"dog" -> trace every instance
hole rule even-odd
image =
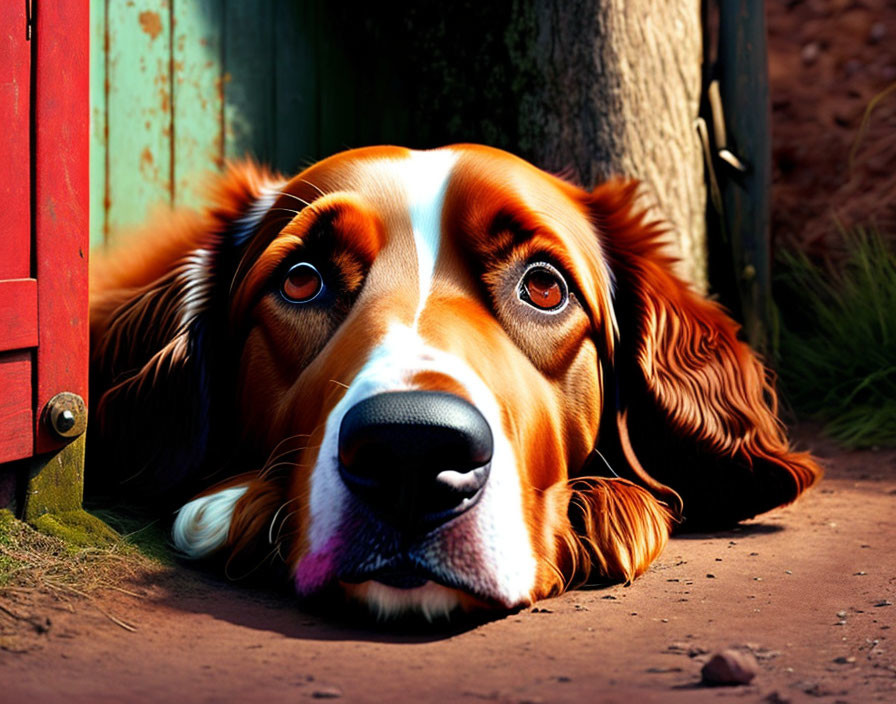
[[[663,226],[638,211],[638,183],[615,179],[587,192],[506,152],[482,146],[457,145],[429,151],[377,146],[337,154],[286,180],[250,163],[233,164],[215,185],[207,211],[156,219],[143,236],[93,266],[91,299],[92,431],[89,469],[101,483],[118,483],[140,497],[184,498],[172,527],[173,542],[185,557],[280,562],[302,598],[334,592],[386,617],[410,613],[433,619],[459,611],[517,609],[588,580],[632,581],[659,555],[673,529],[719,529],[792,501],[821,477],[813,458],[788,447],[769,376],[722,309],[677,278],[663,248]]]

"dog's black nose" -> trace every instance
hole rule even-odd
[[[383,392],[367,398],[349,409],[341,423],[339,437],[340,474],[347,487],[382,517],[405,530],[428,530],[459,515],[474,505],[488,478],[493,450],[493,438],[488,422],[476,408],[461,397],[449,393],[425,391]]]

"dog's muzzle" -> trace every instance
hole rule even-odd
[[[426,532],[457,517],[474,506],[482,493],[488,478],[493,451],[493,437],[488,422],[472,404],[460,397],[449,393],[426,391],[402,391],[376,394],[354,405],[344,416],[339,431],[339,469],[342,480],[352,493],[379,517],[406,533]]]

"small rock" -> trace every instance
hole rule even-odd
[[[768,704],[790,704],[791,700],[783,696],[776,690],[766,696],[762,701]]]
[[[311,693],[312,698],[319,699],[328,699],[341,698],[343,695],[341,690],[335,687],[322,687],[315,690]]]
[[[758,663],[752,654],[727,649],[713,655],[701,670],[702,682],[710,686],[747,684],[753,680],[758,671]]]
[[[846,618],[847,614],[847,612],[843,610],[836,612],[836,616],[840,619]]]
[[[841,656],[834,659],[833,662],[839,664],[851,664],[856,662],[856,658],[853,656]]]
[[[542,608],[536,607],[531,610],[532,613],[553,613],[553,611],[549,609],[545,608]]]
[[[707,573],[706,576],[706,578],[711,579],[715,579],[715,575],[711,573]]]
[[[804,46],[801,52],[801,57],[804,64],[808,66],[814,64],[818,59],[820,52],[820,47],[818,43],[814,42],[810,42]]]
[[[859,571],[854,573],[854,576],[865,576],[868,574],[864,571]]]
[[[869,35],[869,43],[876,44],[883,40],[887,33],[887,29],[884,23],[879,21],[874,23],[871,28]]]
[[[885,599],[879,601],[874,604],[875,607],[885,607],[893,605],[891,604],[893,603],[889,600]]]

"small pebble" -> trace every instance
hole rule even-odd
[[[886,599],[879,601],[874,604],[875,607],[882,607],[891,606],[892,602]]]
[[[806,65],[811,65],[815,63],[820,53],[820,46],[815,42],[811,42],[803,47],[801,54],[802,61]]]
[[[707,573],[706,576],[706,578],[713,579],[715,578],[715,575],[711,573]]]
[[[335,687],[325,687],[314,690],[311,695],[314,699],[327,699],[342,698],[342,691]]]
[[[846,618],[847,614],[847,612],[843,610],[836,612],[836,616],[841,619]]]
[[[855,663],[856,659],[854,656],[841,656],[834,659],[833,662],[840,664],[850,664]]]
[[[728,649],[713,655],[701,670],[702,682],[710,686],[747,684],[753,680],[758,671],[758,664],[753,654]]]

